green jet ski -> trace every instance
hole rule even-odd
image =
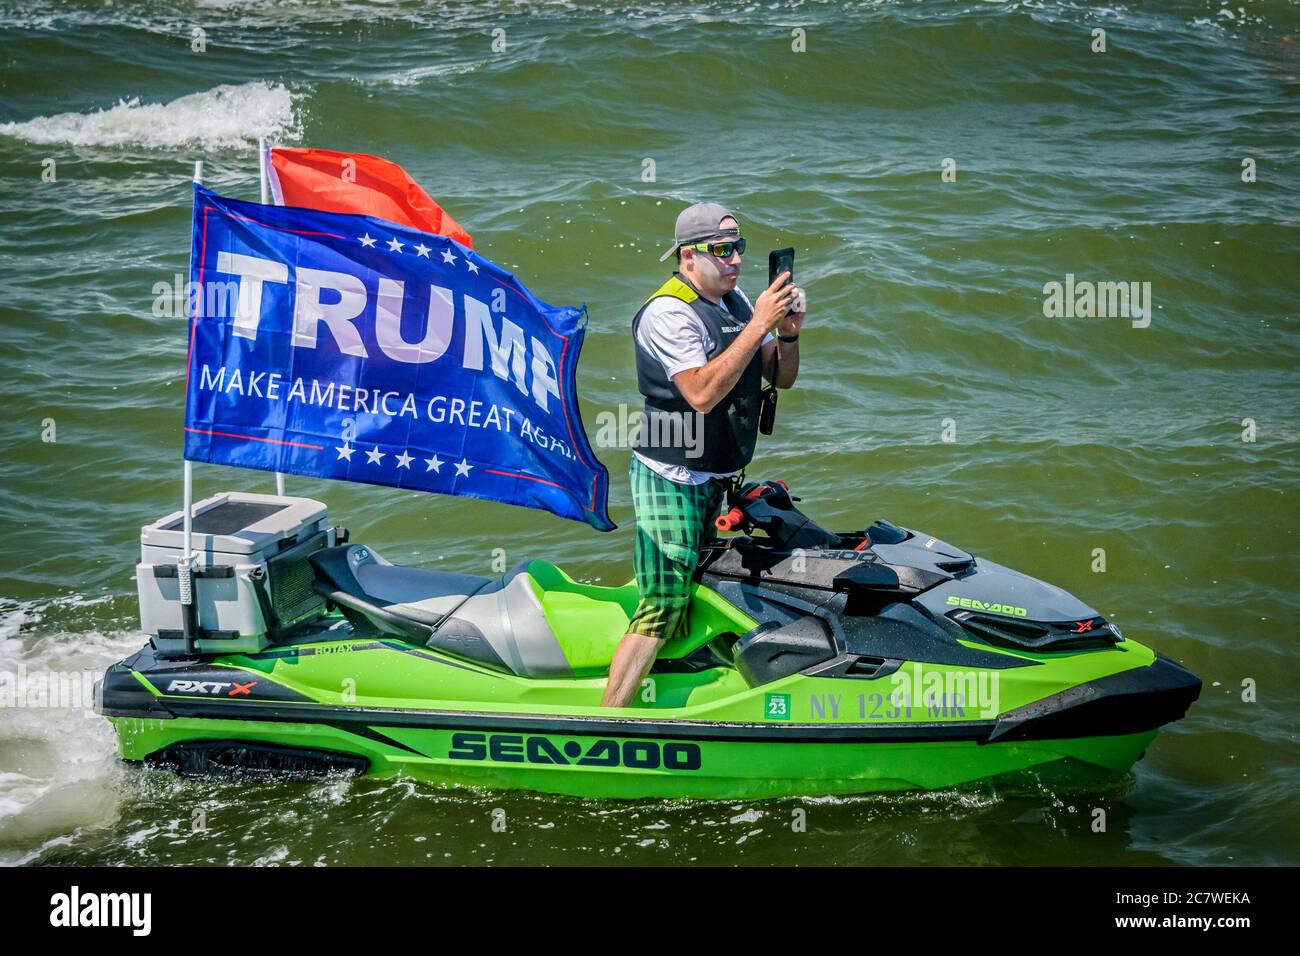
[[[148,647],[109,668],[96,690],[96,709],[115,725],[124,758],[191,774],[310,776],[341,772],[600,797],[754,798],[955,787],[1011,776],[1076,779],[1123,774],[1139,759],[1161,726],[1181,718],[1202,689],[1195,674],[1140,643],[1063,590],[884,520],[850,533],[827,532],[799,510],[783,482],[759,482],[738,490],[717,525],[726,533],[703,551],[686,633],[666,644],[634,708],[600,708],[609,662],[638,600],[636,586],[604,587],[580,583],[547,561],[528,560],[497,579],[397,566],[331,523],[322,503],[303,498],[223,492],[194,506],[192,574],[178,568],[182,512],[144,527],[137,580]]]

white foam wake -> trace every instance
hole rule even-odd
[[[28,860],[46,840],[65,840],[78,829],[106,825],[116,818],[118,794],[114,783],[120,771],[114,734],[106,721],[92,712],[88,692],[107,665],[139,648],[145,641],[140,632],[69,632],[41,627],[46,612],[95,602],[71,596],[44,603],[0,601],[0,867]]]
[[[0,132],[38,144],[85,146],[124,146],[163,149],[196,146],[206,150],[251,148],[262,135],[273,141],[294,141],[301,136],[301,118],[296,100],[303,98],[282,85],[263,82],[252,82],[239,85],[222,85],[206,91],[183,96],[168,103],[142,103],[138,97],[118,102],[115,106],[86,113],[64,113],[25,121],[0,124]]]

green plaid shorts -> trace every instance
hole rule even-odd
[[[629,471],[636,522],[634,565],[640,600],[628,627],[629,632],[667,640],[680,634],[686,628],[693,575],[698,563],[700,547],[715,534],[713,523],[724,500],[726,482],[714,478],[701,485],[679,484],[658,475],[633,455]]]

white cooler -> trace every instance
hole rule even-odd
[[[324,600],[313,591],[314,572],[307,557],[335,543],[335,529],[330,525],[325,504],[308,498],[232,492],[216,494],[193,505],[192,545],[196,558],[193,585],[198,625],[194,650],[201,655],[259,651],[291,628],[324,614]],[[141,529],[141,561],[136,570],[142,627],[163,656],[182,656],[185,652],[177,560],[183,553],[183,511],[177,511]]]

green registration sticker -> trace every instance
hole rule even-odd
[[[765,719],[774,720],[790,720],[791,711],[789,694],[770,694],[765,694],[764,705],[764,713]]]

